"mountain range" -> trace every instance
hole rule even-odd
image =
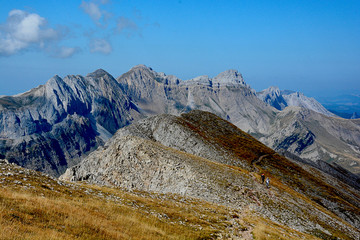
[[[23,94],[0,97],[0,156],[25,167],[45,172],[55,176],[61,175],[68,168],[78,163],[91,152],[103,144],[120,128],[146,117],[165,113],[176,115],[195,109],[211,112],[235,125],[277,151],[285,151],[314,163],[320,160],[338,165],[356,174],[360,174],[360,120],[349,120],[314,111],[310,106],[318,106],[315,101],[310,101],[301,94],[281,94],[286,104],[307,102],[299,107],[289,106],[282,110],[276,109],[266,99],[260,100],[263,95],[258,93],[246,84],[241,74],[235,70],[227,70],[213,78],[202,76],[184,81],[174,76],[156,72],[152,69],[143,65],[137,65],[116,79],[105,71],[100,69],[84,77],[71,75],[62,78],[55,76],[46,83]]]

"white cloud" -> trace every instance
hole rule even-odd
[[[86,14],[88,14],[93,21],[94,21],[96,25],[101,26],[106,26],[106,21],[107,23],[108,18],[110,18],[111,14],[104,10],[100,9],[100,5],[96,3],[93,1],[88,2],[84,1],[83,0],[79,8],[82,8]],[[100,4],[107,4],[107,1],[101,1]]]
[[[99,6],[92,2],[88,2],[82,1],[82,4],[80,6],[85,12],[86,13],[95,21],[99,21],[102,16],[102,13],[99,7]]]
[[[55,41],[59,40],[62,36],[61,31],[51,28],[47,27],[47,23],[46,19],[37,14],[33,13],[29,13],[21,10],[15,10],[9,11],[8,17],[6,23],[0,25],[0,55],[7,56],[15,54],[23,50],[33,47],[44,48],[45,44],[51,41]]]
[[[137,33],[140,35],[141,35],[137,24],[132,20],[128,18],[121,16],[117,19],[116,32],[121,34],[122,33],[126,34],[129,38],[130,37]]]
[[[57,47],[49,51],[51,56],[53,57],[60,58],[68,58],[72,56],[76,53],[80,52],[80,48],[76,47],[70,47],[60,46],[62,47]]]
[[[92,39],[90,43],[90,52],[95,53],[97,52],[98,53],[108,54],[112,52],[112,48],[110,44],[107,40],[103,39]]]

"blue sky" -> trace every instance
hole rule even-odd
[[[237,69],[242,73],[245,80],[253,89],[260,90],[272,86],[304,92],[307,96],[323,96],[335,94],[360,93],[360,1],[342,0],[314,0],[310,1],[282,0],[263,1],[251,0],[194,1],[188,0],[147,1],[127,0],[90,0],[86,1],[66,0],[61,1],[19,0],[0,0],[0,95],[11,95],[26,91],[46,82],[50,78],[56,74],[63,77],[69,74],[78,74],[85,75],[101,67],[116,78],[137,64],[144,64],[151,67],[156,71],[175,75],[184,80],[201,75],[208,75],[212,77],[227,69]]]

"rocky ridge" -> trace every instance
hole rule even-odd
[[[195,109],[211,112],[231,122],[238,127],[265,143],[270,147],[277,150],[286,150],[298,156],[315,162],[320,159],[329,163],[334,162],[356,174],[360,174],[359,121],[336,118],[328,121],[328,117],[318,113],[307,114],[306,108],[291,108],[280,111],[259,99],[257,93],[246,84],[240,73],[235,70],[228,70],[213,78],[202,76],[189,80],[183,81],[174,76],[159,73],[144,65],[137,65],[115,80],[112,76],[103,70],[99,70],[85,77],[71,75],[62,79],[56,75],[44,85],[20,95],[0,97],[0,154],[14,162],[26,167],[46,172],[56,176],[62,174],[68,166],[72,166],[93,150],[102,145],[120,128],[142,118],[166,113],[176,115]],[[280,107],[286,103],[284,94],[275,88],[271,90]],[[307,108],[312,104],[302,106]],[[312,117],[304,121],[307,116]]]
[[[76,181],[85,181],[102,185],[116,186],[130,190],[151,191],[161,193],[175,193],[183,196],[199,198],[214,203],[242,210],[250,209],[262,217],[302,232],[319,236],[335,236],[352,239],[359,234],[360,224],[358,202],[359,191],[332,177],[310,166],[292,162],[279,155],[233,125],[212,114],[199,111],[193,111],[179,117],[164,115],[145,119],[119,130],[107,144],[92,153],[78,165],[67,170],[61,179]],[[267,189],[259,181],[261,171],[271,177],[271,188]]]
[[[134,67],[128,72],[117,78],[117,80],[128,96],[141,112],[148,116],[156,115],[164,113],[177,115],[195,109],[212,112],[225,119],[227,119],[245,131],[265,133],[268,129],[268,125],[276,110],[268,107],[256,97],[254,90],[249,87],[244,81],[240,73],[234,70],[229,70],[221,73],[212,79],[207,76],[202,76],[185,81],[178,81],[170,83],[166,80],[166,76],[162,77],[151,69],[143,65],[139,65]]]
[[[47,83],[21,95],[4,97],[0,98],[1,109],[0,114],[0,152],[10,161],[25,167],[49,173],[56,176],[64,172],[66,168],[79,162],[84,155],[100,146],[115,133],[117,129],[128,124],[139,115],[133,107],[114,78],[103,70],[98,70],[85,77],[70,75],[63,79],[58,76],[54,76]]]

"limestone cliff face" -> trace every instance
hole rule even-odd
[[[55,76],[44,85],[23,94],[14,96],[0,97],[0,154],[5,155],[10,160],[24,166],[56,175],[62,174],[66,167],[79,162],[82,157],[104,143],[108,139],[120,128],[129,124],[135,120],[164,113],[178,115],[197,109],[214,113],[265,143],[276,150],[286,150],[300,157],[307,158],[313,161],[322,160],[336,163],[360,175],[359,121],[330,117],[302,108],[293,112],[294,107],[280,111],[263,102],[251,87],[246,84],[240,73],[235,70],[228,70],[213,78],[202,76],[183,81],[174,76],[156,72],[152,69],[143,65],[136,66],[116,80],[110,75],[101,69],[85,77],[72,75],[62,78]],[[287,103],[283,93],[277,89],[268,90],[279,106]]]
[[[93,152],[79,164],[68,169],[61,178],[65,180],[78,181],[87,181],[91,183],[120,187],[130,190],[138,190],[178,194],[188,197],[193,197],[242,210],[250,209],[261,216],[303,232],[332,234],[332,232],[340,231],[351,237],[358,235],[359,219],[358,211],[359,201],[356,197],[359,192],[341,181],[315,169],[307,165],[302,166],[294,163],[279,155],[230,123],[208,112],[192,111],[179,117],[168,115],[164,115],[152,117],[139,121],[121,129],[102,147]],[[271,188],[268,189],[260,183],[259,177],[260,171],[271,177]],[[337,189],[340,184],[343,189]],[[334,214],[339,217],[334,219]],[[336,196],[332,197],[336,190]]]
[[[129,98],[134,102],[141,112],[148,116],[165,113],[178,115],[181,113],[196,109],[212,112],[225,119],[229,120],[244,131],[266,133],[271,122],[277,110],[269,107],[256,97],[255,93],[244,81],[240,73],[235,70],[229,70],[221,73],[212,79],[206,76],[202,76],[192,79],[186,81],[182,81],[172,76],[170,81],[168,76],[157,73],[144,65],[140,65],[133,68],[128,72],[124,74],[117,79]]]
[[[139,115],[132,107],[130,102],[121,89],[114,78],[103,70],[99,70],[85,77],[79,76],[67,76],[63,79],[58,76],[51,78],[46,84],[20,95],[0,98],[0,103],[2,107],[0,111],[0,151],[11,161],[26,167],[46,172],[56,176],[64,172],[67,167],[79,162],[82,157],[109,139],[116,130],[130,122]]]

